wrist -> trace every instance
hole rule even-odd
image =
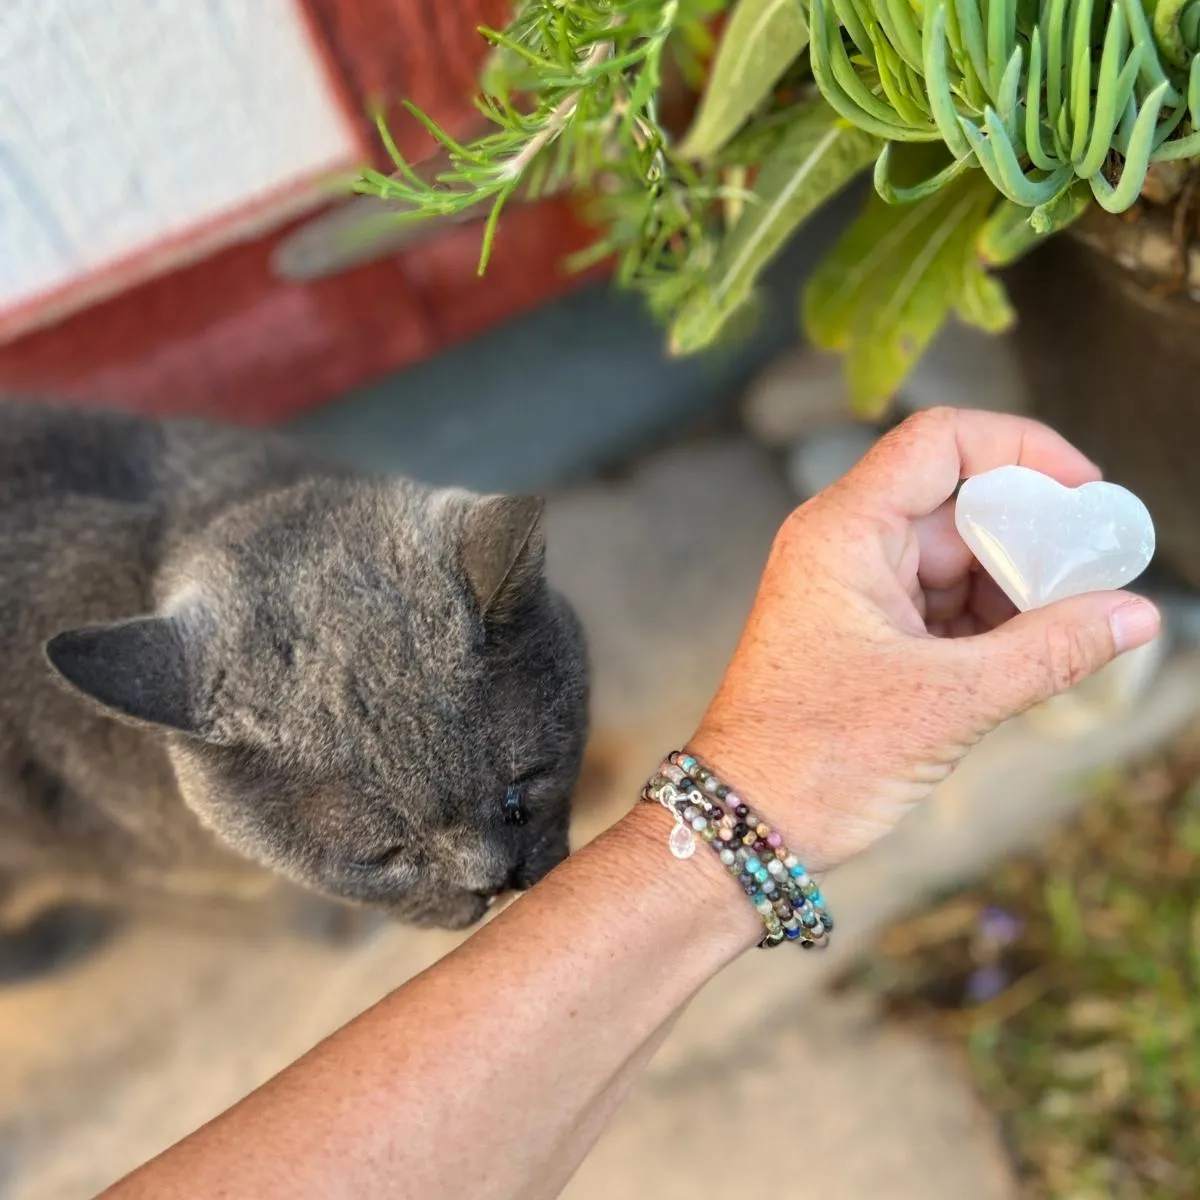
[[[633,876],[640,881],[635,903],[659,914],[662,926],[673,942],[698,950],[717,969],[758,943],[763,931],[758,915],[718,859],[702,842],[690,859],[680,860],[671,855],[667,842],[675,822],[660,805],[641,802],[602,838],[611,841]]]
[[[807,786],[795,763],[784,760],[773,748],[758,745],[728,733],[719,725],[706,718],[685,747],[686,752],[693,755],[736,790],[772,824],[780,830],[789,846],[810,871],[822,872],[838,865],[839,859],[829,848],[826,836],[826,813],[815,803],[816,789]]]

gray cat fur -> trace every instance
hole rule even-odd
[[[539,500],[442,490],[325,465],[284,439],[209,426],[6,402],[0,409],[0,929],[30,917],[32,896],[112,900],[170,890],[217,895],[256,888],[266,868],[327,895],[377,906],[413,923],[461,928],[482,917],[492,894],[535,882],[567,853],[568,804],[586,734],[586,660],[580,628],[568,605],[544,582]]]

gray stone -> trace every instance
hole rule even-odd
[[[870,448],[884,426],[855,419],[841,356],[806,347],[781,356],[761,371],[742,395],[741,414],[749,432],[770,447],[788,447],[788,473],[798,496],[808,498],[842,476]],[[1025,389],[1010,338],[988,335],[953,320],[946,325],[904,383],[887,418],[887,424],[918,410],[942,405],[1014,412],[1025,411]]]
[[[766,366],[747,387],[741,402],[741,414],[748,430],[767,446],[784,447],[814,431],[845,424],[853,415],[841,356],[822,352],[808,346],[788,352]]]
[[[984,333],[951,318],[902,384],[888,417],[891,421],[922,409],[944,405],[1005,412],[1026,411],[1026,390],[1011,337]],[[765,366],[746,388],[741,401],[741,414],[748,430],[766,445],[783,448],[833,428],[876,428],[875,424],[855,419],[842,356],[806,346],[787,352]]]
[[[934,340],[902,386],[896,402],[899,414],[940,406],[964,407],[997,412],[1026,412],[1029,399],[1011,336],[989,334],[951,318]]]
[[[797,495],[803,498],[809,498],[834,483],[849,471],[873,445],[877,439],[876,431],[871,426],[856,424],[843,424],[814,432],[799,440],[788,455],[788,476]]]

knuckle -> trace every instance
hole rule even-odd
[[[949,405],[935,405],[914,415],[918,418],[922,418],[927,422],[934,425],[952,424],[956,422],[959,410]]]
[[[945,430],[954,425],[957,419],[956,410],[947,406],[937,406],[913,413],[893,428],[879,440],[850,475],[860,474],[870,476],[893,470],[897,455],[902,456],[915,444],[936,440],[945,436]]]
[[[1056,694],[1064,692],[1078,684],[1092,672],[1098,656],[1095,637],[1079,626],[1063,623],[1054,623],[1047,628],[1045,636],[1045,660],[1051,686]]]
[[[797,548],[805,545],[811,536],[813,502],[810,501],[793,509],[784,520],[777,532],[773,548],[776,553],[793,553]]]
[[[931,432],[954,424],[957,419],[957,411],[949,406],[939,405],[918,411],[907,418],[897,428],[898,433],[902,431],[908,436],[924,436]]]

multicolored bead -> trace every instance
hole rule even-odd
[[[744,890],[763,920],[764,934],[758,945],[769,948],[791,939],[808,949],[825,946],[834,923],[828,916],[821,893],[796,856],[789,851],[782,838],[712,771],[691,755],[675,751],[643,789],[643,798],[659,803],[674,815],[677,823],[674,832],[691,839],[694,833],[711,845],[725,867]]]

